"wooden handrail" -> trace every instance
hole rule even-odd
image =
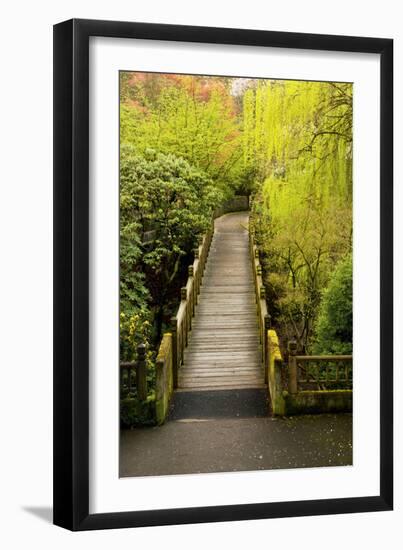
[[[290,394],[296,394],[303,383],[316,383],[322,389],[328,385],[340,384],[345,385],[352,383],[352,372],[349,364],[353,361],[353,356],[344,354],[310,355],[297,355],[297,345],[295,341],[289,341],[288,346],[289,355],[288,362],[289,386]],[[309,368],[309,363],[315,363],[315,367]],[[344,376],[340,376],[340,368],[344,371]],[[329,363],[336,363],[335,367],[328,366]],[[300,363],[308,365],[304,367]],[[345,365],[340,367],[340,363]],[[330,373],[329,369],[334,369]]]
[[[171,320],[172,331],[173,369],[173,375],[174,387],[176,388],[178,384],[178,370],[183,363],[184,355],[184,351],[188,342],[188,337],[192,324],[192,319],[198,299],[204,271],[214,231],[214,223],[212,219],[210,227],[206,233],[200,240],[198,245],[194,250],[194,263],[188,267],[188,278],[185,286],[181,288],[181,301],[175,316]]]
[[[295,357],[297,361],[301,362],[318,361],[330,362],[333,361],[352,361],[353,357],[352,355],[309,355],[311,356],[303,355],[296,355]]]
[[[258,249],[255,243],[254,236],[254,231],[250,227],[249,234],[249,245],[252,267],[255,291],[260,340],[262,348],[262,361],[265,374],[265,381],[267,384],[267,375],[268,371],[267,367],[268,355],[268,345],[267,332],[270,328],[271,324],[270,315],[269,316],[266,300],[266,290],[263,283],[262,272],[259,256]]]
[[[137,395],[140,400],[144,400],[147,398],[148,390],[147,386],[146,349],[144,344],[137,345],[137,361],[124,361],[120,363],[121,388],[121,392],[130,395],[134,386],[137,388]],[[135,375],[135,380],[133,380],[133,375]]]

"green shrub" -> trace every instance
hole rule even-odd
[[[320,354],[332,353],[343,354],[348,354],[352,353],[352,342],[353,330],[352,323],[353,319],[352,304],[352,255],[348,254],[337,266],[323,295],[319,310],[319,313],[316,325],[316,340],[313,346],[313,352]]]
[[[150,325],[151,336],[154,342],[160,341],[164,314],[172,289],[177,287],[177,282],[186,256],[191,254],[197,243],[198,236],[204,233],[211,223],[212,210],[221,202],[222,196],[209,177],[199,169],[192,166],[185,160],[172,154],[164,154],[148,149],[140,156],[131,145],[121,145],[120,176],[120,259],[121,309],[126,315],[126,321],[137,314],[136,323],[140,327],[146,320]],[[142,243],[144,232],[153,231],[153,238],[146,244]]]

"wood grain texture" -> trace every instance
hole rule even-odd
[[[262,362],[262,352],[259,335],[253,278],[249,255],[248,232],[247,233],[248,213],[240,212],[225,215],[216,220],[214,234],[207,262],[187,348],[184,353],[184,363],[179,371],[179,389],[199,390],[255,388],[264,387],[264,372]]]

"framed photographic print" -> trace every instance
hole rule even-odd
[[[392,163],[393,41],[384,39],[72,19],[54,26],[54,523],[68,529],[81,530],[390,510],[393,505],[393,318],[392,241],[393,172]]]

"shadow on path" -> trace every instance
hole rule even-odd
[[[174,393],[169,419],[170,420],[213,418],[233,418],[266,417],[268,413],[267,389],[241,389],[217,391],[183,391]]]

